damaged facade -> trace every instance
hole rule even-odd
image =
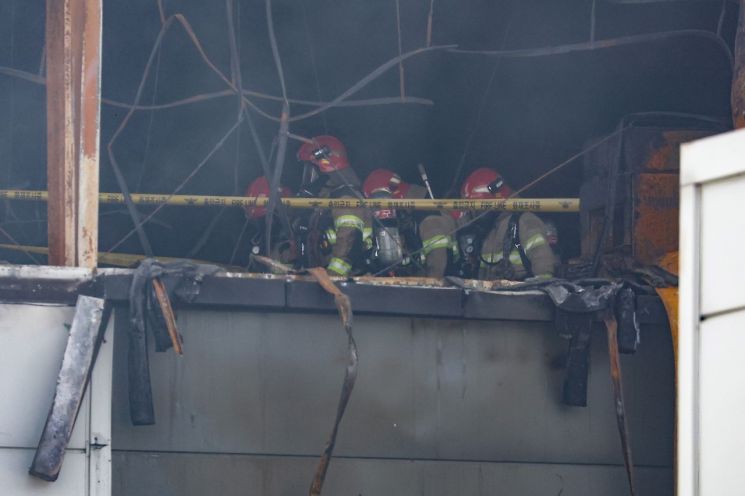
[[[560,6],[554,2],[394,1],[384,6],[358,2],[206,2],[66,0],[33,3],[8,0],[2,25],[8,54],[0,71],[9,118],[0,147],[7,155],[0,234],[7,266],[0,268],[7,376],[20,376],[31,348],[45,364],[29,374],[30,387],[9,386],[0,416],[9,434],[0,447],[0,483],[16,494],[110,495],[185,494],[674,494],[680,145],[724,132],[741,123],[741,39],[745,23],[736,2],[573,1]],[[17,406],[27,395],[38,408],[22,417]],[[65,333],[45,341],[50,325]]]

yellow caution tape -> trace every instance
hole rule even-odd
[[[135,266],[141,261],[147,258],[145,255],[118,253],[99,252],[98,257],[99,263],[122,267],[131,267]],[[35,254],[48,255],[49,248],[45,247],[7,244],[0,244],[0,249],[5,249],[13,251],[31,253]],[[188,261],[193,263],[217,265],[233,271],[242,271],[243,269],[213,262],[200,260],[177,258],[156,256],[152,257],[162,262]]]
[[[299,198],[282,198],[281,203],[290,208],[308,209],[351,208],[425,210],[500,211],[563,212],[580,212],[580,200],[576,198],[529,199],[525,198],[472,200],[456,199],[372,199],[368,200],[348,199]],[[261,207],[267,205],[269,199],[265,197],[247,197],[191,195],[141,194],[131,194],[134,204],[148,205],[195,206]],[[24,201],[47,201],[47,191],[0,190],[0,199]],[[119,193],[100,193],[99,202],[109,204],[124,204],[124,196]]]

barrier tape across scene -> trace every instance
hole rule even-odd
[[[469,200],[459,199],[369,199],[281,198],[281,203],[290,208],[304,209],[355,208],[365,208],[377,210],[387,209],[428,210],[498,211],[522,211],[556,213],[571,213],[580,211],[580,200],[576,198],[524,198]],[[135,204],[146,205],[159,205],[203,207],[217,206],[240,207],[265,207],[269,201],[269,197],[250,197],[228,196],[195,195],[141,194],[137,193],[130,196]],[[49,194],[45,191],[11,190],[0,190],[0,199],[19,201],[47,201]],[[99,193],[99,202],[106,204],[125,204],[124,194],[118,193]]]

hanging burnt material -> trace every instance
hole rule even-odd
[[[85,296],[79,296],[77,302],[73,319],[52,405],[36,453],[28,473],[45,481],[56,481],[59,475],[64,457],[89,380],[103,333],[107,324],[109,312],[104,312],[104,299]]]
[[[621,368],[619,354],[619,348],[631,354],[635,352],[639,343],[640,330],[635,314],[635,292],[623,282],[613,282],[601,280],[589,280],[576,283],[560,281],[546,285],[540,288],[549,295],[557,309],[557,321],[562,337],[571,337],[563,399],[566,404],[573,406],[587,406],[587,386],[589,366],[589,348],[593,323],[600,317],[606,323],[615,409],[625,465],[631,496],[635,494],[633,479],[633,461],[629,433],[626,421],[625,408],[621,378]]]
[[[613,389],[616,417],[622,449],[627,478],[629,485],[630,495],[635,496],[634,476],[632,452],[630,441],[630,436],[626,417],[621,368],[618,341],[618,323],[614,315],[613,311],[607,311],[605,315],[604,320],[607,330],[607,336],[610,364],[610,373]]]
[[[173,297],[189,303],[198,295],[201,282],[205,276],[214,274],[222,269],[216,266],[183,262],[162,263],[152,259],[145,259],[134,273],[129,292],[129,304],[130,326],[128,336],[128,373],[130,416],[133,425],[155,425],[155,412],[153,402],[147,345],[147,331],[153,332],[157,352],[164,352],[173,346],[178,354],[182,354],[181,343],[171,302]]]
[[[352,329],[352,309],[350,300],[330,279],[325,269],[321,268],[313,268],[308,271],[329,294],[333,295],[335,303],[341,319],[343,327],[347,335],[349,360],[347,366],[340,395],[333,427],[325,448],[319,461],[309,492],[310,496],[320,496],[333,453],[340,425],[357,378],[358,360],[358,352]]]
[[[320,496],[334,451],[339,429],[356,381],[358,369],[358,351],[353,332],[353,313],[350,299],[333,282],[324,268],[309,268],[305,271],[313,277],[325,291],[332,296],[347,337],[348,349],[348,361],[332,429],[327,442],[316,469],[309,491],[310,496]],[[301,274],[290,267],[266,257],[254,256],[254,260],[268,267],[273,271],[286,274]]]
[[[562,392],[562,402],[569,406],[587,407],[589,369],[590,363],[590,349],[594,320],[592,314],[573,313],[557,308],[555,315],[555,327],[561,337],[570,340],[569,347],[566,358],[566,374]]]

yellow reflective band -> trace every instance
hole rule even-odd
[[[520,256],[519,252],[517,250],[513,250],[510,254],[509,259],[512,264],[516,266],[522,267],[523,266],[522,259]]]
[[[502,260],[503,256],[504,255],[500,251],[500,253],[483,254],[481,255],[482,261],[482,265],[485,265],[487,263],[491,264],[495,264]]]
[[[368,239],[372,238],[373,233],[373,229],[370,227],[364,227],[362,231],[363,233],[363,240],[367,241]]]
[[[495,264],[499,262],[503,259],[503,253],[494,253],[490,254],[481,254],[482,262],[481,266],[485,266],[487,264]],[[514,249],[510,254],[509,259],[511,264],[519,267],[523,266],[522,260],[518,251]]]
[[[540,233],[537,233],[528,239],[529,240],[525,243],[525,247],[526,253],[534,248],[547,244],[547,241],[544,235]]]
[[[340,276],[344,276],[348,275],[352,268],[351,264],[348,263],[342,259],[335,257],[333,257],[330,261],[327,267],[328,271]]]
[[[325,231],[326,238],[329,244],[332,245],[336,244],[337,240],[336,231],[330,228]]]
[[[354,215],[343,215],[335,218],[335,228],[337,231],[342,228],[351,228],[360,230],[361,232],[365,229],[365,224],[363,220],[359,217]]]
[[[424,257],[428,256],[433,250],[442,248],[446,249],[452,247],[452,242],[450,237],[445,235],[436,235],[428,239],[423,242],[422,252]]]

